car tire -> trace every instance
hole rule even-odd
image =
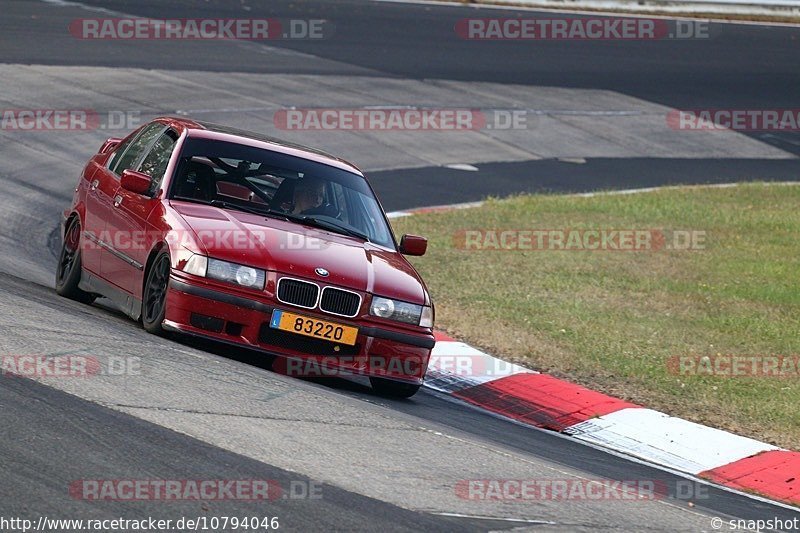
[[[90,304],[96,299],[96,295],[84,291],[79,288],[82,270],[81,253],[81,227],[79,218],[75,217],[70,222],[64,235],[56,272],[56,292],[61,296],[83,303]]]
[[[413,396],[418,392],[420,385],[407,383],[376,377],[370,377],[370,384],[375,392],[383,396],[398,398],[409,398]]]
[[[144,329],[150,333],[163,336],[166,332],[162,326],[166,313],[167,301],[166,303],[171,263],[168,251],[162,251],[154,259],[147,272],[143,289],[141,318]]]

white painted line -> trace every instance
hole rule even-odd
[[[643,188],[602,191],[579,193],[571,193],[560,195],[566,197],[582,197],[589,198],[597,196],[607,196],[637,194],[648,193],[666,190],[674,190],[728,188],[738,187],[752,184],[752,182],[735,182],[733,183],[691,185],[682,185],[662,186]],[[387,217],[391,219],[404,217],[413,215],[420,211],[442,211],[480,207],[485,203],[482,201],[461,203],[447,205],[443,205],[396,211],[387,213]],[[792,181],[788,182],[767,182],[759,184],[765,186],[800,186],[800,181]]]
[[[121,12],[105,8],[93,6],[76,1],[60,0],[41,0],[45,3],[58,7],[74,7],[106,14],[131,18],[139,18],[134,16]]]
[[[713,15],[735,14],[744,16],[749,15],[772,15],[797,17],[800,23],[800,14],[795,6],[777,5],[771,9],[767,7],[748,12],[742,9],[749,6],[732,6],[718,5],[716,12],[708,13],[710,6],[686,1],[656,5],[648,5],[631,2],[614,1],[597,3],[586,0],[579,2],[573,2],[574,7],[566,7],[564,2],[559,0],[553,1],[544,0],[537,2],[503,4],[499,0],[496,4],[491,0],[485,0],[473,2],[464,2],[460,0],[376,0],[374,1],[407,4],[432,5],[447,7],[470,7],[475,9],[556,13],[572,15],[587,15],[611,17],[615,16],[620,17],[675,20],[698,20],[697,16],[691,17],[690,13],[698,13],[701,19],[718,24],[730,24],[760,26],[797,27],[797,23],[789,22],[755,21],[751,20],[715,18]],[[738,8],[738,13],[730,10]]]
[[[657,8],[669,6],[683,9],[702,8],[712,7],[726,9],[736,9],[740,7],[748,7],[757,9],[778,10],[800,8],[800,3],[796,0],[671,0],[637,0],[633,1],[619,0],[596,0],[588,1],[574,0],[573,3],[578,6],[589,7],[596,5],[615,9],[629,7],[635,4],[635,9],[639,9],[642,5]],[[516,5],[537,7],[549,4],[548,0],[503,0],[504,2]],[[493,0],[481,0],[486,3]]]
[[[643,188],[603,191],[567,194],[568,197],[584,197],[607,196],[649,193],[665,190],[673,190],[729,188],[739,187],[753,184],[753,182],[735,182],[731,183],[711,184],[662,186]],[[767,182],[760,184],[766,186],[796,186],[800,185],[800,181],[792,181],[790,182]]]
[[[448,164],[444,167],[450,169],[466,171],[470,171],[474,172],[480,170],[476,166],[468,164]]]
[[[434,512],[430,514],[442,516],[473,519],[478,520],[500,521],[507,522],[525,524],[548,525],[559,525],[555,522],[542,520],[527,519],[509,518],[480,515],[474,515],[446,512]]]
[[[429,211],[444,211],[460,209],[466,209],[483,206],[484,202],[482,201],[476,202],[459,203],[455,204],[431,206],[391,212],[387,213],[388,219],[400,218],[413,215],[419,212]]]
[[[628,408],[600,417],[591,419],[566,429],[566,433],[578,440],[609,448],[638,457],[657,464],[695,475],[701,472],[725,465],[764,451],[781,449],[771,445],[724,431],[674,417],[647,408]]]

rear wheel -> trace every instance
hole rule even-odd
[[[420,387],[420,385],[405,383],[377,377],[370,377],[370,382],[374,391],[383,396],[398,398],[409,398],[416,394]]]
[[[84,303],[90,304],[96,299],[95,295],[85,292],[79,288],[82,268],[80,248],[81,231],[80,220],[76,217],[70,221],[64,236],[56,273],[56,292],[60,295]]]
[[[143,293],[142,310],[142,321],[144,329],[153,334],[163,335],[165,332],[162,326],[166,313],[166,301],[171,263],[168,251],[162,251],[156,257],[148,271]]]

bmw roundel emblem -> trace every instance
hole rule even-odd
[[[315,269],[315,273],[320,276],[322,277],[326,277],[329,276],[329,272],[326,269],[319,267]]]

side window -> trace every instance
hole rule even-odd
[[[151,150],[143,160],[138,169],[139,171],[148,175],[154,179],[154,182],[159,182],[163,177],[177,140],[177,135],[170,130],[161,135],[155,142]]]
[[[137,138],[130,144],[122,155],[114,161],[113,166],[109,167],[115,174],[119,175],[125,170],[133,167],[145,151],[155,139],[165,128],[164,124],[156,123],[152,123],[144,128]]]
[[[372,198],[351,189],[344,189],[345,194],[350,210],[351,218],[350,225],[358,229],[369,236],[371,241],[378,242],[391,242],[391,237],[385,224],[380,223],[382,216],[378,203]]]

